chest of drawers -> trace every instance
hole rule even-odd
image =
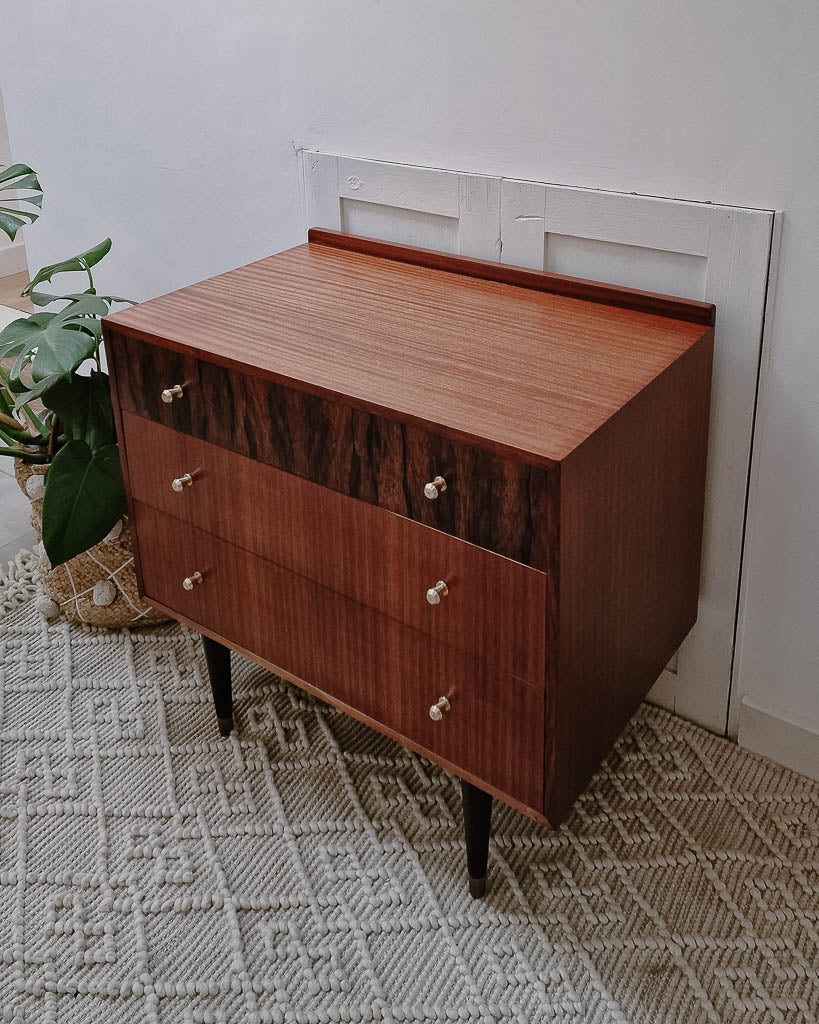
[[[712,306],[323,231],[311,231],[308,244],[131,308],[103,322],[141,588],[148,600],[202,632],[220,730],[233,729],[229,650],[245,655],[442,765],[462,779],[467,860],[472,894],[484,892],[492,797],[499,798],[548,826],[559,823],[697,617],[714,313]]]

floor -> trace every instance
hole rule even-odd
[[[27,285],[29,280],[26,271],[16,274],[0,278],[0,305],[27,312],[34,312],[34,307],[31,302],[20,294]]]
[[[235,733],[219,738],[199,637],[181,625],[110,632],[45,622],[30,599],[0,618],[0,987],[3,1021],[306,1024],[325,1022],[542,1024],[819,1024],[819,785],[658,709],[643,705],[559,831],[549,832],[498,802],[494,809],[488,892],[480,902],[467,894],[458,781],[327,705],[234,655]]]
[[[11,458],[0,456],[0,572],[21,548],[31,548],[34,543],[34,534],[30,524],[30,506],[18,487],[13,474],[14,464]],[[20,311],[31,312],[34,308],[28,300],[20,297],[21,290],[27,285],[28,277],[26,273],[0,278],[0,329],[19,317]]]

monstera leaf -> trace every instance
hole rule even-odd
[[[42,204],[43,195],[36,173],[28,166],[19,163],[9,166],[0,172],[0,229],[13,241],[18,230],[27,224],[33,223],[40,216],[39,209]],[[2,195],[12,191],[35,193],[31,195],[18,195],[14,197],[15,206],[4,205],[13,199],[10,195]],[[37,209],[25,209],[26,204]]]
[[[66,296],[55,296],[36,291],[38,285],[44,282],[50,283],[55,276],[62,273],[89,272],[91,268],[101,261],[110,250],[112,243],[110,238],[106,238],[101,242],[86,251],[54,264],[49,265],[39,270],[23,293],[29,296],[34,304],[41,306]]]
[[[43,307],[59,301],[75,302],[91,294],[106,303],[108,307],[115,303],[122,303],[135,304],[135,300],[117,296],[107,295],[99,296],[92,288],[80,293],[70,293],[59,295],[38,291],[28,292],[28,297],[34,305]]]
[[[56,454],[46,474],[43,504],[42,537],[46,553],[52,566],[56,566],[85,551],[104,538],[125,511],[125,497],[117,444],[109,444],[93,451],[84,440],[69,440]]]
[[[105,300],[95,295],[83,295],[58,313],[41,312],[13,321],[0,334],[0,359],[16,356],[10,375],[13,381],[19,382],[23,368],[29,364],[35,388],[18,395],[17,407],[44,393],[51,385],[61,379],[69,379],[72,373],[95,352],[100,342],[101,332],[100,321],[94,318],[106,314],[109,307]]]
[[[61,380],[49,389],[43,400],[45,405],[54,412],[62,430],[68,440],[83,440],[93,452],[116,441],[116,437],[108,377],[106,373],[94,370],[88,377],[76,375],[69,381]]]

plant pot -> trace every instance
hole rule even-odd
[[[90,549],[53,569],[42,548],[42,478],[48,466],[27,464],[15,459],[15,476],[18,484],[31,503],[31,523],[37,538],[36,552],[39,558],[41,576],[46,596],[39,607],[48,618],[59,613],[70,621],[108,628],[143,626],[169,621],[165,614],[155,610],[139,598],[130,531],[126,518],[120,521],[107,537]]]

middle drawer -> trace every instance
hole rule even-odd
[[[546,574],[366,503],[361,502],[237,454],[123,411],[124,442],[132,497],[246,549],[404,623],[452,647],[479,655],[484,661],[539,686],[545,685]],[[427,591],[443,580],[448,592],[435,604],[428,603]],[[172,482],[183,478],[189,473],[192,481],[175,490]]]

